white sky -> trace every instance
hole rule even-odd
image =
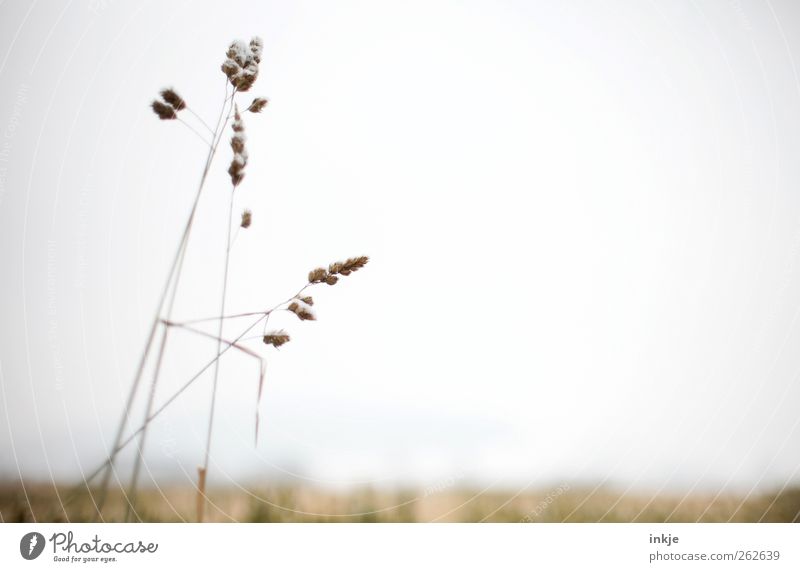
[[[212,122],[224,92],[220,64],[229,41],[260,35],[266,43],[260,78],[252,93],[271,99],[262,116],[246,116],[250,162],[235,205],[253,209],[253,226],[238,237],[231,261],[230,311],[263,309],[292,294],[316,265],[363,253],[373,257],[367,269],[317,292],[318,323],[283,319],[294,340],[270,359],[259,447],[252,443],[256,366],[245,356],[225,357],[211,480],[253,482],[291,475],[318,484],[429,482],[462,474],[469,482],[510,486],[589,482],[639,488],[742,490],[779,487],[799,475],[800,338],[800,82],[794,57],[800,52],[800,10],[790,2],[539,2],[505,1],[142,3],[79,0],[63,3],[0,2],[0,298],[0,477],[73,478],[97,465],[113,435],[158,294],[192,199],[204,156],[203,144],[180,124],[159,122],[147,107],[159,89],[172,84],[196,111]],[[183,318],[213,315],[219,294],[230,150],[224,146],[204,197],[188,256],[176,315]],[[157,423],[149,439],[148,468],[161,480],[192,478],[202,456],[211,377],[205,377]],[[214,345],[178,333],[158,396],[163,397],[210,357]]]

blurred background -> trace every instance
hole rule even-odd
[[[365,253],[370,265],[332,287],[314,287],[316,323],[277,315],[270,325],[287,329],[293,340],[278,351],[248,340],[268,361],[258,444],[252,442],[257,378],[253,359],[232,353],[223,356],[208,484],[215,520],[800,520],[800,351],[800,75],[800,5],[783,1],[635,2],[419,1],[182,2],[75,0],[60,3],[0,1],[0,498],[2,520],[92,519],[88,497],[65,508],[65,491],[102,463],[110,448],[159,296],[201,174],[207,147],[185,124],[158,121],[148,106],[161,88],[172,86],[212,125],[225,94],[221,62],[232,39],[264,39],[260,77],[250,94],[271,100],[262,114],[245,116],[250,164],[235,197],[235,212],[252,209],[253,225],[238,233],[232,253],[227,299],[231,314],[266,309],[297,292],[311,268]],[[212,379],[207,373],[153,423],[144,455],[145,520],[191,520],[197,466],[202,464]],[[174,312],[177,320],[216,316],[222,281],[231,150],[223,143],[198,212]],[[160,404],[215,354],[215,342],[179,332],[172,336],[155,400]],[[135,450],[130,446],[119,459],[119,482],[128,480]],[[231,338],[248,324],[229,322],[224,332]],[[144,415],[140,398],[132,417]]]

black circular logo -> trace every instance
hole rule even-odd
[[[23,558],[27,560],[32,560],[40,556],[44,549],[45,545],[45,539],[43,535],[37,532],[30,532],[23,536],[20,542],[20,552]]]

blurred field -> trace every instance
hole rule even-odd
[[[800,488],[786,490],[781,494],[754,495],[746,499],[734,496],[694,495],[682,500],[680,495],[649,496],[644,494],[622,494],[611,489],[552,488],[547,490],[503,491],[468,490],[454,487],[435,487],[424,490],[391,491],[364,489],[341,492],[287,485],[256,489],[234,488],[210,491],[206,520],[224,522],[578,522],[800,522]],[[25,490],[18,484],[0,484],[0,512],[3,522],[43,521],[48,522],[84,522],[98,520],[92,499],[85,489],[62,508],[62,503],[70,493],[67,489],[38,484],[26,484]],[[195,506],[195,490],[188,487],[143,490],[140,494],[138,515],[140,520],[150,522],[193,522]],[[124,498],[119,491],[110,497],[103,514],[106,521],[124,520]]]

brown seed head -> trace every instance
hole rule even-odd
[[[239,133],[235,133],[231,140],[231,147],[235,154],[242,153],[245,149],[245,136]]]
[[[248,108],[248,110],[254,113],[259,113],[267,106],[268,102],[267,98],[255,98],[251,104]]]
[[[222,70],[231,82],[233,84],[234,78],[239,71],[240,67],[236,62],[230,59],[226,59],[223,63],[221,67]]]
[[[299,299],[309,306],[313,306],[314,304],[313,298],[310,296],[300,297]]]
[[[277,348],[281,346],[290,341],[290,335],[283,330],[278,330],[276,331],[272,331],[267,334],[263,338],[263,342],[268,345],[272,345]]]
[[[241,215],[241,220],[240,227],[247,229],[251,225],[252,219],[252,214],[250,210],[244,210]]]
[[[179,111],[185,109],[186,105],[185,101],[173,88],[167,88],[161,91],[161,95],[165,102],[167,103],[175,109],[175,111]]]
[[[338,281],[338,277],[334,275],[330,274],[325,278],[325,280],[326,284],[331,285],[335,285]]]
[[[234,132],[240,133],[244,132],[244,124],[240,113],[238,109],[238,105],[236,105],[235,108],[234,120],[231,125]]]
[[[287,309],[297,315],[300,320],[310,320],[312,321],[317,319],[310,307],[301,301],[299,300],[295,300],[289,305]]]
[[[236,170],[232,164],[229,168],[228,172],[231,178],[232,185],[235,187],[239,186],[243,180],[245,175],[241,170]]]
[[[177,118],[176,112],[174,108],[160,101],[154,100],[151,105],[154,112],[162,120],[173,120]]]
[[[262,44],[259,39],[255,38],[248,45],[241,41],[234,41],[229,47],[226,53],[227,58],[222,65],[221,68],[232,85],[240,92],[247,91],[251,88],[258,76],[258,66],[262,50]]]
[[[319,283],[324,282],[328,275],[328,272],[323,268],[317,268],[309,272],[308,279],[309,283]]]
[[[234,133],[231,139],[231,147],[233,151],[233,157],[228,170],[233,186],[238,186],[244,178],[244,168],[247,163],[248,155],[245,146],[246,137],[244,133],[244,126],[237,106],[236,106],[234,119],[232,126]]]
[[[336,262],[329,265],[329,270],[330,274],[339,274],[344,276],[348,276],[352,273],[365,266],[369,260],[369,256],[358,256],[360,257],[350,258],[343,262]]]
[[[263,52],[263,42],[261,38],[256,36],[252,38],[249,45],[253,58],[256,63],[260,63]]]

